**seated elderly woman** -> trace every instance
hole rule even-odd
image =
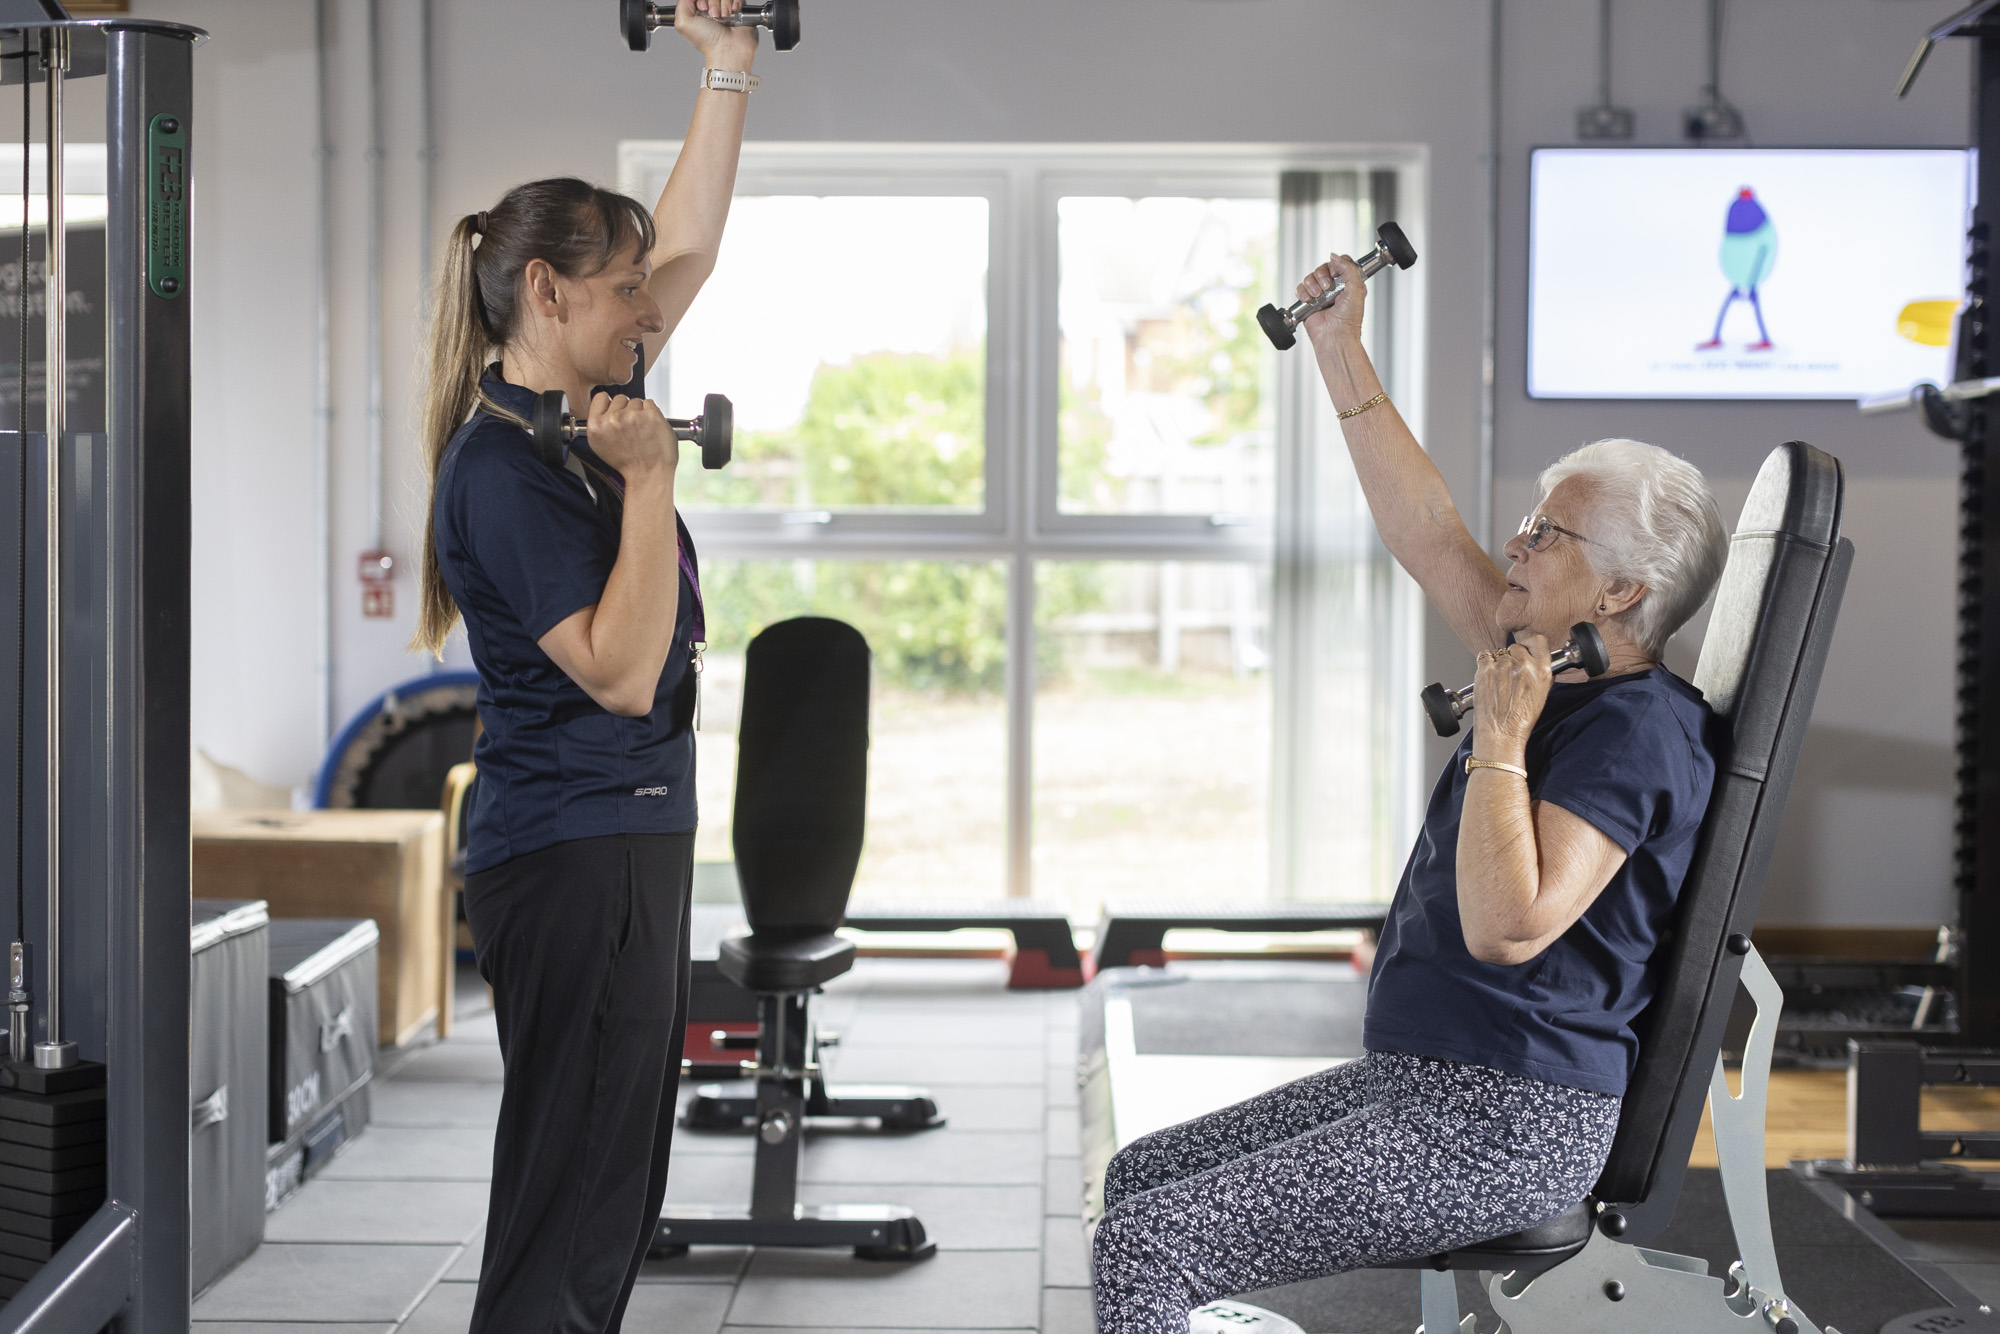
[[[1706,601],[1723,568],[1728,542],[1714,498],[1694,467],[1658,448],[1626,440],[1603,440],[1572,452],[1541,475],[1539,504],[1504,550],[1511,566],[1503,572],[1467,530],[1437,470],[1387,399],[1361,345],[1364,278],[1349,258],[1336,257],[1300,284],[1300,296],[1317,297],[1338,277],[1346,291],[1305,324],[1356,470],[1386,545],[1477,657],[1475,723],[1437,783],[1383,929],[1373,969],[1361,1058],[1129,1144],[1110,1161],[1092,1250],[1099,1330],[1105,1333],[1187,1331],[1190,1309],[1229,1295],[1452,1249],[1536,1225],[1584,1199],[1605,1164],[1638,1048],[1632,1025],[1656,986],[1652,960],[1693,855],[1715,772],[1713,715],[1699,692],[1660,665],[1667,639]],[[1606,675],[1551,674],[1550,652],[1579,620],[1596,624],[1610,654]]]

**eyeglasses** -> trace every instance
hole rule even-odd
[[[1538,551],[1547,547],[1553,540],[1555,533],[1569,536],[1580,542],[1587,542],[1591,540],[1578,533],[1555,524],[1546,515],[1530,515],[1523,518],[1516,534],[1526,539],[1525,545],[1528,551]]]

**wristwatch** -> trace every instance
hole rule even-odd
[[[761,86],[761,79],[754,74],[744,71],[704,68],[699,86],[702,89],[747,93],[753,92]]]

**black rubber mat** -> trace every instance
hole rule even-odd
[[[1131,1001],[1136,1053],[1142,1055],[1240,1055],[1277,1057],[1360,1056],[1366,979],[1334,976],[1320,980],[1195,980],[1133,988],[1123,993]]]
[[[1946,1304],[1927,1286],[1817,1196],[1790,1171],[1779,1169],[1768,1172],[1772,1223],[1780,1269],[1789,1296],[1818,1326],[1835,1325],[1845,1334],[1872,1334],[1895,1316]],[[1413,1271],[1365,1271],[1243,1295],[1243,1299],[1291,1318],[1313,1334],[1410,1334],[1419,1320],[1418,1277]],[[1713,1169],[1690,1169],[1673,1224],[1648,1247],[1705,1258],[1718,1278],[1736,1255],[1719,1176]],[[1497,1318],[1471,1273],[1457,1275],[1462,1314],[1478,1313],[1480,1330],[1490,1330]]]

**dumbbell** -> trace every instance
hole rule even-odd
[[[1570,640],[1550,657],[1552,673],[1557,674],[1579,667],[1592,677],[1603,674],[1609,666],[1607,650],[1598,628],[1588,621],[1572,625]],[[1459,732],[1462,715],[1474,707],[1472,683],[1452,691],[1437,683],[1433,683],[1420,692],[1423,706],[1437,734],[1446,738]]]
[[[727,26],[762,26],[772,30],[775,48],[787,52],[797,45],[800,33],[798,0],[766,0],[761,4],[748,4],[737,14],[717,21]],[[649,49],[652,34],[657,28],[674,26],[676,11],[675,3],[657,4],[649,0],[620,0],[620,24],[629,48],[641,53]]]
[[[549,389],[538,396],[533,416],[532,433],[537,452],[544,462],[560,470],[564,466],[568,447],[574,443],[587,443],[587,425],[570,414],[566,392]],[[705,397],[703,414],[691,419],[668,419],[668,423],[680,441],[699,441],[704,469],[722,469],[731,459],[733,432],[733,407],[727,396],[711,393]]]
[[[1257,312],[1257,320],[1271,342],[1279,350],[1289,349],[1296,343],[1296,327],[1310,315],[1331,305],[1345,284],[1337,280],[1332,288],[1314,300],[1302,299],[1283,309],[1267,304]],[[1417,254],[1398,225],[1391,221],[1378,226],[1376,247],[1356,261],[1364,278],[1370,277],[1393,264],[1397,269],[1408,269],[1417,260]]]

